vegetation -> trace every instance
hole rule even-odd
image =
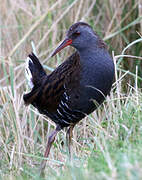
[[[73,154],[73,159],[71,163],[68,157],[65,139],[65,131],[59,133],[53,146],[50,155],[46,168],[45,179],[69,179],[78,180],[83,179],[95,180],[120,179],[142,179],[142,94],[141,90],[142,78],[142,66],[141,62],[142,58],[142,0],[105,0],[101,1],[97,0],[57,0],[44,0],[40,1],[36,0],[0,0],[0,16],[1,20],[0,27],[0,124],[0,178],[9,180],[38,179],[42,179],[38,175],[38,168],[43,156],[46,144],[46,138],[53,129],[55,125],[51,120],[41,115],[31,106],[25,107],[22,97],[24,92],[28,91],[27,84],[24,75],[25,57],[32,51],[36,52],[48,73],[60,64],[68,55],[72,53],[73,49],[67,48],[54,58],[49,58],[51,53],[63,38],[68,27],[73,23],[81,20],[89,23],[94,29],[105,41],[108,45],[109,51],[112,55],[116,66],[116,78],[111,93],[102,106],[96,111],[87,117],[76,126],[74,132],[72,152]]]

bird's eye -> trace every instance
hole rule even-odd
[[[79,31],[76,31],[72,34],[76,36],[80,35],[80,32]]]

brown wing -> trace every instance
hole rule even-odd
[[[32,102],[29,102],[38,108],[41,109],[45,109],[49,111],[47,112],[52,112],[56,111],[57,108],[65,91],[67,91],[67,90],[75,87],[77,83],[76,77],[79,77],[79,71],[77,70],[81,69],[77,66],[80,66],[80,58],[78,53],[76,51],[75,53],[71,55],[68,59],[54,70],[50,75],[46,76],[43,80],[42,86],[38,88],[38,94],[35,90],[34,93],[31,92],[32,97],[31,95],[30,99],[32,99]]]
[[[50,112],[56,111],[57,108],[59,103],[60,103],[62,96],[65,91],[68,91],[69,88],[74,88],[75,85],[76,87],[76,82],[75,77],[78,77],[79,75],[78,66],[80,66],[80,58],[77,52],[76,52],[71,56],[69,58],[47,77],[47,79],[43,85],[42,95],[41,97],[42,107],[45,107]]]

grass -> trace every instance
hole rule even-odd
[[[24,74],[24,62],[27,54],[34,50],[38,55],[48,73],[56,67],[73,51],[69,47],[54,58],[48,58],[57,45],[65,37],[65,32],[72,23],[81,20],[88,22],[103,39],[105,40],[109,47],[109,51],[112,55],[116,66],[116,79],[111,92],[102,106],[96,111],[87,117],[75,127],[73,141],[73,162],[70,162],[68,157],[65,138],[65,130],[59,133],[53,146],[50,155],[46,168],[45,179],[70,180],[87,179],[91,180],[96,179],[142,179],[142,91],[141,93],[142,74],[141,62],[142,58],[141,44],[142,40],[142,23],[141,0],[120,0],[118,1],[104,0],[103,3],[98,0],[70,0],[48,1],[44,0],[40,1],[36,0],[31,1],[25,0],[20,1],[16,0],[0,0],[1,8],[0,13],[1,17],[0,22],[0,179],[16,180],[39,179],[38,174],[38,168],[43,156],[46,144],[46,138],[55,126],[53,122],[39,114],[32,106],[25,107],[22,98],[24,92],[28,89]]]

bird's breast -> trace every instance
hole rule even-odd
[[[97,105],[101,104],[110,91],[112,85],[114,74],[114,67],[113,62],[110,56],[107,54],[106,58],[105,55],[100,57],[98,56],[92,55],[94,56],[88,56],[88,57],[84,59],[80,59],[84,62],[81,64],[80,81],[80,82],[77,88],[73,90],[75,91],[69,95],[72,97],[70,98],[74,101],[71,103],[74,109],[75,107],[81,111],[82,111],[87,114],[88,114],[93,111],[96,107]]]

